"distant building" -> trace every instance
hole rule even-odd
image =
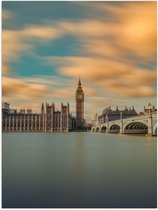
[[[41,113],[32,113],[31,109],[26,110],[22,109],[18,112],[15,110],[9,108],[9,104],[5,103],[5,104],[2,109],[2,130],[5,131],[51,131],[49,132],[58,131],[68,131],[72,129],[72,118],[69,111],[69,106],[68,102],[67,105],[63,105],[63,103],[61,103],[61,110],[59,111],[55,111],[55,106],[53,102],[50,106],[47,102],[45,108],[43,102],[41,108]]]
[[[105,108],[100,116],[98,116],[98,119],[99,123],[104,123],[110,121],[121,119],[127,118],[131,117],[136,116],[138,115],[134,108],[135,107],[129,108],[126,107],[126,105],[124,110],[119,110],[118,107],[118,105],[115,110],[112,110],[110,106],[106,107],[108,108]]]
[[[144,114],[148,114],[152,112],[156,112],[157,111],[157,107],[156,109],[154,105],[153,107],[149,101],[149,103],[147,109],[144,105]]]
[[[9,110],[9,103],[3,102],[2,103],[2,109],[7,110]]]

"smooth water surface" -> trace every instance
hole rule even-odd
[[[95,133],[83,133],[80,132],[76,133],[4,133],[2,136],[2,176],[2,197],[3,207],[75,207],[114,207],[156,207],[157,189],[156,170],[157,172],[156,153],[156,137],[151,137],[113,134]]]

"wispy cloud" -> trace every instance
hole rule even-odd
[[[7,77],[3,77],[2,81],[3,95],[4,97],[7,96],[13,97],[14,99],[18,98],[17,99],[25,97],[26,98],[39,98],[43,95],[46,95],[47,93],[51,94],[49,89],[49,92],[47,86],[39,84],[32,84],[28,82],[21,80],[23,79],[18,79]],[[52,90],[51,91],[52,93]]]
[[[129,97],[138,97],[153,96],[156,94],[152,86],[156,84],[156,71],[147,70],[136,66],[129,63],[116,62],[109,60],[96,58],[74,57],[65,57],[63,63],[67,63],[67,66],[59,68],[61,73],[67,76],[77,77],[79,74],[83,78],[90,82],[92,82],[100,86],[105,90],[105,88],[110,91],[119,93],[121,95]],[[62,63],[62,58],[61,61]]]

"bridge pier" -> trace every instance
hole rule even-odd
[[[148,135],[152,136],[153,134],[153,128],[152,115],[150,115],[148,119]]]
[[[123,124],[123,119],[121,119],[120,124],[120,133],[123,134],[124,133]]]

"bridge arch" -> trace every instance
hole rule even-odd
[[[101,131],[101,132],[105,133],[106,131],[106,126],[102,126]]]
[[[154,133],[155,136],[157,136],[157,128],[156,126]]]
[[[114,124],[110,126],[109,132],[112,133],[119,133],[120,131],[120,126],[118,124]]]
[[[96,132],[99,132],[99,127],[97,127],[96,130]]]
[[[145,124],[141,122],[131,122],[125,126],[124,129],[124,133],[129,134],[147,134],[148,132],[148,126]]]

